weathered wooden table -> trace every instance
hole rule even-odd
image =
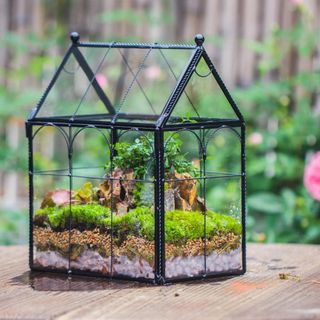
[[[100,279],[76,277],[70,280],[64,277],[47,274],[29,274],[27,264],[27,247],[0,247],[0,319],[146,319],[150,320],[159,319],[272,319],[320,319],[320,246],[304,245],[268,245],[248,244],[248,271],[245,276],[215,280],[184,283],[160,287],[127,282],[112,282]]]

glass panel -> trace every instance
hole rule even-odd
[[[211,178],[206,180],[206,206],[207,210],[206,215],[206,273],[228,272],[242,269],[241,256],[241,234],[242,230],[241,221],[241,177],[230,178],[217,179]]]
[[[79,128],[73,129],[73,136],[72,172],[74,177],[81,177],[91,179],[102,179],[107,174],[108,168],[106,167],[110,159],[110,138],[111,134],[110,130],[100,129],[93,127],[89,127],[85,128]]]
[[[184,69],[193,53],[193,50],[152,49],[118,48],[79,48],[80,53],[84,58],[95,77],[88,76],[81,67],[73,54],[71,54],[53,86],[50,90],[39,112],[36,117],[47,117],[54,116],[71,118],[75,117],[94,119],[98,121],[119,121],[155,123],[159,116]],[[98,95],[94,87],[96,81],[102,90]],[[110,103],[110,109],[105,107]]]
[[[114,117],[114,121],[129,122],[136,122],[155,123],[164,107],[177,81],[188,62],[193,50],[146,49],[100,48],[80,48],[83,55],[87,60],[90,67],[96,75],[98,82],[116,110],[115,116],[106,113],[105,116],[97,117],[96,120],[101,121],[109,120]]]
[[[68,157],[67,134],[64,129],[48,125],[49,126],[38,127],[34,127],[33,152],[33,169],[35,173],[53,174],[62,175],[68,175]],[[55,152],[55,150],[59,150],[59,152]]]
[[[40,110],[37,115],[37,117],[71,117],[76,111],[80,102],[90,83],[86,75],[73,55],[70,55],[65,65],[53,86],[50,90]]]
[[[72,178],[73,198],[71,208],[72,215],[71,220],[71,235],[70,239],[71,243],[70,252],[70,265],[71,269],[76,270],[99,273],[106,275],[111,275],[111,223],[112,219],[110,202],[102,201],[102,194],[103,186],[107,184],[107,180],[99,180],[95,179],[91,180],[87,178]]]
[[[214,119],[237,119],[237,117],[231,106],[216,81],[204,59],[202,57],[200,61],[187,84],[185,90],[174,109],[169,119],[168,123],[176,123],[191,122],[206,121]]]
[[[165,203],[165,239],[166,243],[165,248],[166,252],[165,273],[167,279],[177,278],[181,278],[198,276],[205,273],[204,240],[205,235],[204,231],[205,219],[204,212],[204,204],[203,199],[196,195],[200,195],[203,188],[203,180],[199,179],[190,180],[185,178],[178,178],[180,179],[166,180]]]
[[[135,75],[135,79],[128,91],[126,97],[122,102],[118,111],[120,113],[118,120],[120,121],[125,119],[120,115],[123,113],[128,114],[149,115],[151,118],[143,120],[154,122],[157,120],[167,101],[186,65],[190,56],[190,52],[186,52],[183,50],[170,50],[175,52],[175,58],[171,53],[167,54],[169,50],[154,50],[148,49],[140,62],[139,67]],[[181,63],[182,60],[184,64]]]
[[[206,176],[210,177],[235,175],[239,175],[241,172],[241,148],[239,132],[239,128],[219,127],[221,128],[207,130],[205,134],[205,140],[207,151]]]
[[[242,233],[241,216],[241,148],[238,128],[221,127],[221,128],[207,130],[205,136],[207,149],[206,172],[205,188],[206,190],[206,228],[207,232],[206,243],[206,273],[228,272],[241,269],[241,237]]]
[[[43,267],[51,269],[60,269],[58,270],[68,269],[69,265],[69,224],[70,204],[69,177],[60,176],[34,175],[34,199],[33,234],[33,239],[34,267]]]
[[[109,99],[116,110],[118,110],[120,102],[123,98],[128,87],[133,80],[134,76],[138,70],[140,61],[141,61],[146,53],[146,49],[131,49],[109,48],[79,48],[91,69],[96,75],[97,80],[100,86],[103,90],[105,94]]]
[[[107,199],[105,186],[110,184],[110,180],[107,180],[107,165],[110,160],[110,143],[109,145],[110,130],[90,128],[79,128],[73,129],[72,179],[71,234],[70,267],[75,270],[101,273],[105,275],[111,274],[111,223],[112,219],[111,206],[111,196]]]
[[[114,195],[113,199],[114,204],[113,227],[113,244],[112,248],[113,256],[112,265],[113,275],[123,275],[135,278],[145,278],[150,279],[154,278],[154,254],[155,250],[154,245],[154,184],[150,183],[136,182],[132,180],[114,180],[113,184],[114,188]],[[133,199],[134,203],[131,208],[127,208],[126,199],[118,201],[117,190],[120,183],[121,188],[132,188]]]
[[[153,147],[153,140],[150,135],[144,135],[143,133],[132,131],[126,131],[124,132],[119,132],[119,141],[116,146],[116,155],[113,159],[113,163],[112,170],[109,175],[113,180],[112,185],[106,187],[112,193],[113,226],[113,239],[112,248],[113,256],[112,265],[113,275],[129,276],[135,278],[145,278],[149,279],[154,278],[154,197],[153,168],[154,164]]]
[[[33,178],[34,192],[33,204],[34,208],[33,217],[34,266],[56,269],[67,269],[69,265],[69,230],[68,219],[70,211],[70,198],[68,170],[68,156],[67,135],[63,128],[48,126],[34,128],[33,151],[33,164],[34,174]],[[58,149],[60,152],[53,152]]]
[[[203,177],[201,173],[202,164],[200,160],[202,156],[199,149],[200,131],[179,131],[181,132],[170,134],[165,140],[165,239],[166,243],[165,247],[166,251],[166,278],[181,278],[198,276],[205,273],[204,241],[205,233],[204,234],[205,218],[204,214],[205,208],[203,194]]]

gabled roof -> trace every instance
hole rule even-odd
[[[79,35],[72,32],[71,37],[72,43],[36,108],[29,115],[29,121],[58,121],[80,123],[91,121],[107,124],[126,124],[159,127],[174,126],[180,123],[204,123],[222,120],[234,120],[243,121],[242,115],[234,102],[202,45],[204,40],[203,36],[197,35],[195,39],[196,45],[139,44],[121,43],[101,43],[79,42]]]

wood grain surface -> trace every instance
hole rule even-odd
[[[320,246],[312,245],[300,245],[278,244],[270,245],[248,244],[248,273],[243,276],[225,279],[190,282],[165,286],[156,286],[139,284],[132,282],[113,282],[103,279],[76,277],[68,280],[65,276],[58,276],[45,273],[32,274],[28,271],[27,260],[27,248],[23,246],[7,247],[0,247],[0,319],[151,319],[202,319],[320,319]]]

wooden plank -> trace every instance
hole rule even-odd
[[[280,27],[284,29],[290,29],[295,19],[294,20],[295,11],[293,5],[288,1],[283,1],[282,6],[281,19],[280,23]],[[289,51],[283,62],[280,67],[280,77],[287,77],[291,75],[292,57],[292,50],[289,50]]]
[[[6,186],[3,191],[3,199],[0,206],[4,208],[15,208],[18,201],[17,195],[19,183],[19,177],[17,171],[11,170],[5,173],[4,180],[4,185]],[[18,120],[13,118],[6,122],[6,129],[5,133],[6,141],[7,145],[13,150],[17,150],[19,146],[19,135],[20,125]]]
[[[281,4],[279,0],[267,0],[269,1],[265,1],[264,20],[262,38],[262,40],[265,40],[270,37],[272,32],[273,28],[280,25],[280,13],[279,15],[280,10],[280,6]],[[275,72],[271,73],[272,72],[268,72],[263,78],[267,81],[271,81],[275,76]],[[263,54],[259,56],[261,60],[270,59],[270,56],[267,54]]]
[[[313,29],[317,28],[317,16],[318,14],[317,9],[317,5],[316,0],[305,0],[304,4],[312,17],[310,23],[304,27],[309,30],[311,26]],[[307,56],[303,56],[299,55],[299,59],[297,62],[298,65],[297,68],[299,72],[311,72],[314,68],[314,66],[313,55]],[[302,92],[298,93],[299,97]]]
[[[6,34],[9,28],[9,7],[8,0],[2,0],[4,1],[0,1],[0,10],[1,14],[0,25],[0,38],[2,39]],[[6,47],[2,47],[0,51],[0,67],[1,69],[5,67],[8,51]],[[5,77],[0,76],[0,84],[4,85],[5,83]]]
[[[258,17],[259,11],[260,2],[253,0],[245,0],[243,10],[243,22],[242,45],[240,49],[238,74],[237,75],[239,80],[238,82],[242,85],[249,85],[254,80],[256,64],[256,55],[254,51],[248,48],[248,42],[253,41],[257,41],[259,28],[253,27],[259,25]]]
[[[225,83],[227,87],[234,87],[236,80],[236,60],[238,59],[236,50],[237,46],[238,37],[237,36],[237,24],[238,6],[238,2],[233,0],[225,0],[223,4],[223,9],[222,26],[223,28],[222,35],[224,38],[221,60],[220,72]]]
[[[248,271],[246,275],[232,278],[191,282],[165,286],[157,286],[138,284],[130,282],[112,282],[93,278],[75,277],[70,280],[44,273],[31,277],[27,272],[27,247],[0,247],[0,261],[1,265],[0,282],[0,319],[92,319],[174,319],[178,317],[185,319],[262,319],[320,319],[319,299],[320,295],[320,246],[310,245],[272,244],[274,245],[248,244]],[[280,280],[279,273],[290,274],[288,280]]]
[[[198,1],[189,0],[185,1],[185,8],[186,18],[185,26],[183,30],[184,34],[183,38],[187,41],[193,40],[195,34],[200,33],[202,33],[203,28],[202,24],[203,22],[202,17],[203,19],[204,5],[205,3],[202,1]]]
[[[219,24],[221,23],[220,18],[221,12],[220,14],[219,0],[207,0],[206,3],[205,9],[204,20],[203,34],[204,34],[206,38],[211,37],[216,38],[216,40],[219,36]],[[206,47],[206,50],[209,55],[215,64],[218,61],[220,48],[217,46],[208,44],[208,42],[205,43]]]

